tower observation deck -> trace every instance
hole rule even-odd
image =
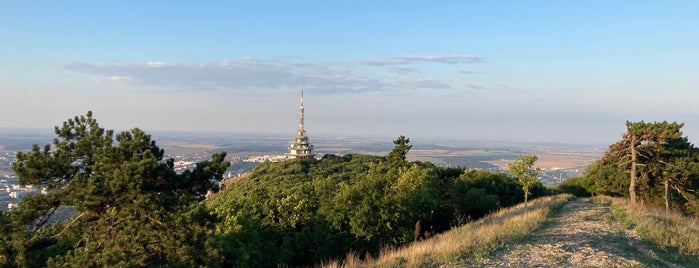
[[[301,91],[300,107],[299,112],[299,124],[296,135],[289,144],[289,152],[288,154],[289,158],[308,157],[312,157],[313,146],[305,132],[304,125],[304,114],[303,95],[303,91]]]

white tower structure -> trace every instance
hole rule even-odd
[[[299,126],[296,135],[290,143],[289,150],[289,158],[306,157],[312,157],[313,146],[305,132],[304,125],[304,116],[303,95],[303,91],[301,91],[300,107],[299,114]]]

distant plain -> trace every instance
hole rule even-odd
[[[606,145],[592,144],[572,144],[560,142],[452,140],[424,139],[418,136],[410,141],[413,147],[407,157],[411,160],[428,161],[440,166],[456,166],[492,170],[504,170],[504,166],[520,154],[536,154],[540,159],[535,165],[547,171],[559,173],[550,176],[566,177],[580,174],[590,164],[600,157],[606,149]],[[191,132],[153,132],[152,136],[159,146],[165,150],[165,156],[177,160],[197,161],[208,157],[217,152],[226,151],[231,162],[235,163],[251,157],[269,155],[284,155],[292,135],[266,134],[219,133]],[[310,136],[315,148],[314,153],[321,155],[326,154],[361,154],[386,155],[393,146],[391,137],[329,136]],[[54,135],[47,130],[5,130],[0,130],[0,156],[5,156],[6,160],[0,162],[0,176],[12,174],[11,162],[16,151],[25,151],[30,149],[32,144],[44,145],[51,142]],[[250,169],[255,165],[244,165],[245,169]]]

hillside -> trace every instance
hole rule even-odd
[[[194,168],[178,173],[175,160],[165,158],[165,153],[148,134],[137,128],[116,134],[100,127],[89,111],[85,116],[77,116],[58,127],[52,144],[17,153],[13,166],[20,183],[49,187],[46,195],[26,195],[16,208],[0,213],[0,267],[107,266],[305,267],[330,261],[327,266],[433,267],[508,266],[525,267],[642,266],[695,267],[699,260],[699,226],[697,219],[682,215],[699,215],[699,202],[695,190],[699,184],[699,150],[681,136],[678,123],[629,123],[631,140],[618,142],[581,178],[566,181],[559,189],[546,188],[537,180],[536,155],[520,155],[508,166],[509,174],[459,167],[439,166],[430,162],[410,161],[406,156],[412,147],[408,138],[402,135],[393,141],[394,147],[386,156],[353,154],[298,158],[260,164],[248,175],[213,195],[207,194],[218,189],[213,182],[221,180],[229,165],[226,152],[215,153],[210,159],[195,163]],[[565,189],[581,194],[608,192],[631,198],[572,199],[572,195],[551,195]],[[73,207],[75,216],[67,220],[51,221],[61,207]],[[628,184],[624,162],[631,150],[631,179]],[[638,145],[635,136],[647,139]]]
[[[405,247],[383,251],[376,260],[360,261],[358,256],[350,253],[344,263],[335,262],[323,265],[338,267],[564,267],[691,267],[699,261],[695,246],[699,238],[695,220],[673,214],[659,215],[647,209],[624,207],[623,200],[604,197],[595,199],[585,198],[571,198],[567,196],[536,198],[527,207],[522,204],[493,214],[482,219],[447,232],[426,241],[414,243]],[[645,227],[650,220],[664,222],[664,229],[651,230]],[[676,245],[656,241],[654,233],[661,233]]]

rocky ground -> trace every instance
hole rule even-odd
[[[646,247],[639,239],[638,235],[632,230],[626,230],[622,226],[603,219],[611,217],[611,209],[603,206],[592,203],[587,199],[574,199],[565,205],[545,226],[517,244],[507,245],[495,252],[494,257],[486,259],[470,260],[468,266],[495,267],[683,267],[662,259]]]

